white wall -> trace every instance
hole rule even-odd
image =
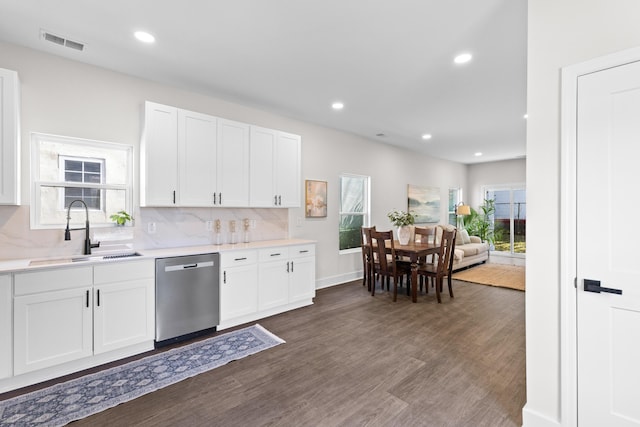
[[[479,207],[484,201],[483,187],[489,185],[525,184],[526,178],[526,159],[515,159],[495,162],[491,162],[469,165],[468,168],[468,192],[464,197],[465,201],[475,208]]]
[[[12,45],[0,43],[0,67],[18,71],[21,81],[22,103],[22,199],[29,204],[29,136],[32,131],[131,144],[138,158],[142,107],[145,99],[230,119],[291,132],[302,136],[302,179],[328,180],[328,218],[305,220],[303,208],[288,210],[288,227],[283,228],[283,236],[317,239],[317,279],[320,286],[336,283],[355,277],[362,268],[360,254],[338,255],[338,175],[345,172],[372,176],[372,197],[373,223],[381,228],[391,228],[385,214],[394,208],[407,208],[407,184],[439,187],[441,195],[441,222],[446,222],[449,187],[465,187],[467,182],[467,167],[461,164],[435,159],[335,130],[303,122],[220,99],[177,89]],[[208,238],[201,232],[204,220],[218,217],[231,218],[257,214],[265,221],[281,222],[280,216],[262,212],[213,208],[182,211],[136,209],[136,241],[146,246],[168,245],[175,239],[181,245],[192,243],[201,244]],[[78,253],[82,244],[81,236],[64,243],[61,230],[29,230],[28,206],[18,207],[0,207],[0,258],[24,258],[36,253],[40,256]],[[158,234],[150,236],[140,229],[150,214],[158,223]],[[163,234],[163,226],[170,228],[177,219],[184,222],[183,226],[175,227]]]
[[[637,20],[640,15],[640,3],[634,0],[533,0],[528,2],[528,56],[527,191],[527,290],[526,294],[527,350],[527,404],[523,412],[524,427],[565,425],[560,409],[560,388],[563,375],[560,369],[559,228],[560,194],[560,144],[559,140],[560,76],[561,67],[581,62],[589,59],[640,45],[640,27]]]

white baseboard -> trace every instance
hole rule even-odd
[[[316,280],[316,289],[321,289],[337,285],[356,280],[363,278],[363,271],[356,271],[354,272],[346,273],[334,276],[324,278]]]
[[[522,427],[563,427],[561,422],[552,419],[531,409],[526,405],[525,406],[522,411],[523,421]]]

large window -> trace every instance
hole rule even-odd
[[[370,179],[366,176],[350,175],[341,175],[340,180],[339,245],[340,251],[347,251],[361,246],[361,227],[369,225],[370,221],[369,186]]]
[[[127,145],[42,134],[32,134],[31,167],[32,175],[31,228],[58,228],[66,224],[67,209],[72,201],[78,199],[84,201],[88,207],[91,226],[97,226],[111,224],[108,216],[121,210],[132,212],[132,147]],[[82,226],[84,222],[84,206],[80,203],[74,203],[71,208],[72,212],[79,211],[83,214],[71,214],[71,223]]]
[[[448,212],[448,222],[449,224],[457,227],[458,226],[457,222],[456,207],[463,197],[461,195],[462,191],[460,188],[449,188]]]
[[[496,251],[505,252],[513,254],[526,254],[526,190],[521,186],[510,186],[510,187],[487,189],[485,192],[485,198],[494,200],[495,206],[494,221],[494,245]]]

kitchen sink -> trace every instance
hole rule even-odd
[[[82,262],[93,261],[102,261],[115,260],[125,258],[141,256],[141,254],[137,252],[131,253],[126,253],[103,255],[89,255],[72,257],[56,258],[47,259],[35,260],[30,261],[29,266],[50,265],[57,265],[62,264]]]

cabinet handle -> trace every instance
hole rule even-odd
[[[289,266],[289,262],[287,262],[287,269],[286,270],[288,274],[290,271]]]
[[[300,250],[299,253],[307,253],[310,251],[308,250]]]
[[[294,270],[294,263],[295,262],[291,261],[291,271],[293,274]]]
[[[281,196],[278,196],[278,205],[282,206],[281,205]]]
[[[214,191],[213,196],[213,204],[216,205],[216,194]]]
[[[224,271],[223,274],[223,283],[226,284],[226,271]]]
[[[235,258],[234,261],[242,261],[247,259],[247,257],[243,257],[239,258]]]
[[[88,309],[89,305],[89,290],[87,290],[86,293],[86,306]]]
[[[269,255],[273,257],[274,256],[281,256],[281,253],[273,253]]]
[[[218,193],[218,199],[219,205],[222,205],[222,194],[220,193]]]
[[[97,293],[97,306],[100,306],[100,291],[98,288]]]
[[[274,197],[274,205],[276,205],[277,207],[278,203],[278,197],[276,194]]]
[[[176,202],[176,192],[174,189],[173,194],[173,204],[177,203]]]

